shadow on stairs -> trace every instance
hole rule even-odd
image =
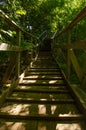
[[[0,109],[0,130],[85,130],[85,123],[84,125],[85,118],[82,112],[78,107],[76,102],[72,95],[68,85],[67,85],[59,67],[55,62],[50,52],[42,51],[43,52],[39,52],[39,54],[38,58],[33,64],[31,68],[29,68],[22,82],[20,82],[18,86],[14,89],[13,93],[12,93],[9,98],[8,96],[4,104]]]

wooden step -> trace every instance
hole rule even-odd
[[[33,80],[24,80],[19,83],[27,84],[31,85],[29,84],[37,85],[35,84],[40,85],[40,84],[43,85],[45,84],[46,86],[49,85],[57,85],[61,84],[64,85],[65,84],[63,80],[40,80],[37,79]]]
[[[25,76],[25,77],[28,76],[34,76],[43,77],[47,77],[45,78],[50,77],[61,77],[63,76],[59,73],[55,74],[56,73],[49,73],[51,74],[47,73],[43,74],[44,73],[31,73],[27,72]]]
[[[20,85],[15,89],[13,90],[16,91],[16,89],[20,89],[22,92],[24,88],[25,89],[28,91],[30,90],[33,91],[38,91],[39,89],[39,92],[41,88],[43,91],[49,91],[47,90],[52,91],[67,91],[68,90],[67,87],[68,86],[57,86],[59,85],[53,86],[55,85],[51,86],[44,86],[40,85],[42,86],[39,86],[35,85],[37,86],[31,85],[32,86],[28,85],[30,86],[26,85]],[[70,91],[68,91],[68,92],[69,92]]]
[[[66,123],[70,122],[75,123],[82,121],[86,121],[86,117],[85,117],[82,115],[69,115],[55,116],[51,115],[53,116],[49,115],[28,115],[30,116],[26,115],[28,116],[24,115],[12,115],[8,114],[0,113],[0,119],[4,121],[4,120],[7,121],[11,121],[11,122],[13,121],[17,122],[26,121],[24,122],[31,121],[54,121],[52,122],[57,121],[58,121],[59,124],[59,122],[62,123],[68,122]]]
[[[63,80],[63,77],[61,76],[45,76],[41,75],[43,76],[39,75],[41,76],[37,75],[34,75],[30,76],[26,76],[22,79],[25,80],[36,80],[34,79],[41,80]]]
[[[63,99],[57,100],[59,99],[54,100],[50,99],[52,100],[47,99],[49,100],[43,99],[38,100],[36,99],[30,99],[16,98],[17,99],[13,98],[6,98],[7,103],[8,102],[11,102],[16,103],[14,102],[18,103],[29,104],[54,104],[52,105],[59,104],[74,104],[75,103],[74,100],[70,99],[64,100]]]
[[[53,68],[54,69],[50,68],[52,69],[48,68],[43,68],[45,69],[39,68],[40,69],[34,68],[33,69],[31,68],[27,71],[32,72],[58,72],[56,73],[60,72],[60,71],[59,67],[58,69],[55,69]]]
[[[64,83],[60,84],[62,83],[53,84],[45,83],[44,84],[38,83],[29,83],[23,82],[18,84],[24,86],[24,85],[27,86],[66,86],[66,84]]]
[[[52,71],[47,72],[49,71],[45,71],[39,72],[41,71],[37,72],[39,71],[29,71],[28,70],[27,75],[32,74],[32,75],[35,74],[48,75],[46,74],[51,75],[60,75],[61,77],[61,73],[59,72],[52,72],[54,71],[50,72]]]
[[[68,94],[70,92],[67,90],[62,90],[60,89],[61,90],[53,89],[49,90],[48,88],[48,90],[44,89],[31,89],[25,88],[27,89],[23,88],[19,88],[21,89],[17,88],[13,91],[15,92],[19,92],[32,93],[45,93],[58,94]]]

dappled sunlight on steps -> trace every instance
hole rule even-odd
[[[78,107],[70,90],[68,85],[67,85],[59,67],[55,62],[50,52],[43,52],[39,54],[38,60],[33,63],[31,68],[28,67],[28,69],[24,78],[14,90],[12,94],[8,98],[7,96],[6,101],[4,104],[0,109],[0,116],[1,120],[0,125],[0,130],[85,130],[84,127],[84,116],[80,109]],[[8,88],[9,86],[10,85],[6,86]]]

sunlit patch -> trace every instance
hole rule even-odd
[[[3,112],[5,112],[11,115],[19,115],[17,114],[25,115],[29,114],[29,110],[28,110],[31,105],[29,104],[12,104],[14,105],[9,105],[5,107],[2,107],[0,111]]]
[[[17,93],[13,93],[13,94],[11,95],[15,97],[19,95]]]
[[[38,78],[38,75],[33,75],[32,76],[28,76],[25,78]]]
[[[38,113],[41,114],[46,114],[46,106],[44,105],[38,105],[38,109],[39,109]]]
[[[49,84],[52,84],[57,82],[57,80],[53,80],[49,81]]]
[[[82,130],[82,129],[79,124],[71,123],[73,124],[57,124],[56,126],[56,130]]]
[[[6,84],[6,87],[10,87],[11,84]]]
[[[72,114],[71,110],[68,114],[59,114],[59,117],[63,116],[61,117],[65,116],[64,117],[72,115]]]
[[[45,76],[42,76],[42,78],[45,78]]]
[[[44,81],[41,83],[46,84],[46,82]]]
[[[39,99],[42,101],[46,101],[48,99]]]
[[[28,88],[26,87],[28,86],[18,86],[18,88],[25,89],[30,89],[33,87],[29,86],[28,87]]]
[[[21,89],[25,89],[27,87],[25,86],[21,86]]]
[[[54,101],[55,99],[51,93],[50,95],[49,95],[51,100]]]
[[[25,123],[19,122],[16,123],[12,122],[7,122],[0,124],[0,130],[25,130]]]
[[[10,122],[6,123],[6,126],[8,126],[9,130],[25,130],[25,124],[23,123],[18,123],[20,122],[14,123],[8,123]]]
[[[51,112],[53,115],[57,107],[56,105],[52,105],[51,108]]]
[[[37,81],[35,80],[23,80],[23,83],[35,83]]]

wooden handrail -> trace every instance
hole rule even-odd
[[[32,40],[33,38],[35,42],[36,40],[36,45],[39,38],[30,33],[29,33],[24,30],[18,25],[13,21],[1,10],[0,11],[0,18],[3,20],[9,25],[16,31],[16,39],[15,43],[17,44],[13,45],[6,43],[1,42],[0,45],[0,51],[5,52],[9,52],[7,51],[13,52],[14,56],[13,55],[11,59],[10,57],[10,62],[6,72],[3,78],[2,82],[5,83],[6,83],[9,78],[11,74],[15,67],[15,76],[18,80],[20,73],[20,63],[21,63],[20,61],[21,57],[20,59],[20,54],[22,51],[29,50],[21,46],[21,37],[23,33],[25,36],[31,37]],[[15,56],[16,54],[16,58]]]
[[[39,38],[30,33],[25,31],[26,30],[24,30],[12,20],[1,10],[0,11],[0,15],[1,13],[0,17],[2,17],[10,26],[16,28],[14,29],[19,30],[23,33],[36,39],[37,39]]]
[[[71,34],[72,28],[76,25],[83,19],[86,17],[86,7],[84,7],[81,11],[70,24],[57,35],[56,31],[51,39],[53,43],[54,41],[57,42],[60,36],[63,34],[67,33],[67,44],[63,45],[56,45],[54,46],[63,50],[66,49],[67,51],[67,77],[69,80],[71,64],[72,63],[76,73],[81,83],[83,79],[84,76],[86,80],[86,78],[84,72],[82,72],[82,69],[81,69],[77,59],[73,50],[74,49],[81,49],[85,50],[86,48],[86,40],[81,40],[77,41],[72,44],[71,41]]]
[[[64,33],[71,29],[79,22],[84,18],[86,17],[86,8],[85,6],[82,10],[74,19],[70,24],[57,35],[56,36],[57,32],[51,39],[56,39]]]

